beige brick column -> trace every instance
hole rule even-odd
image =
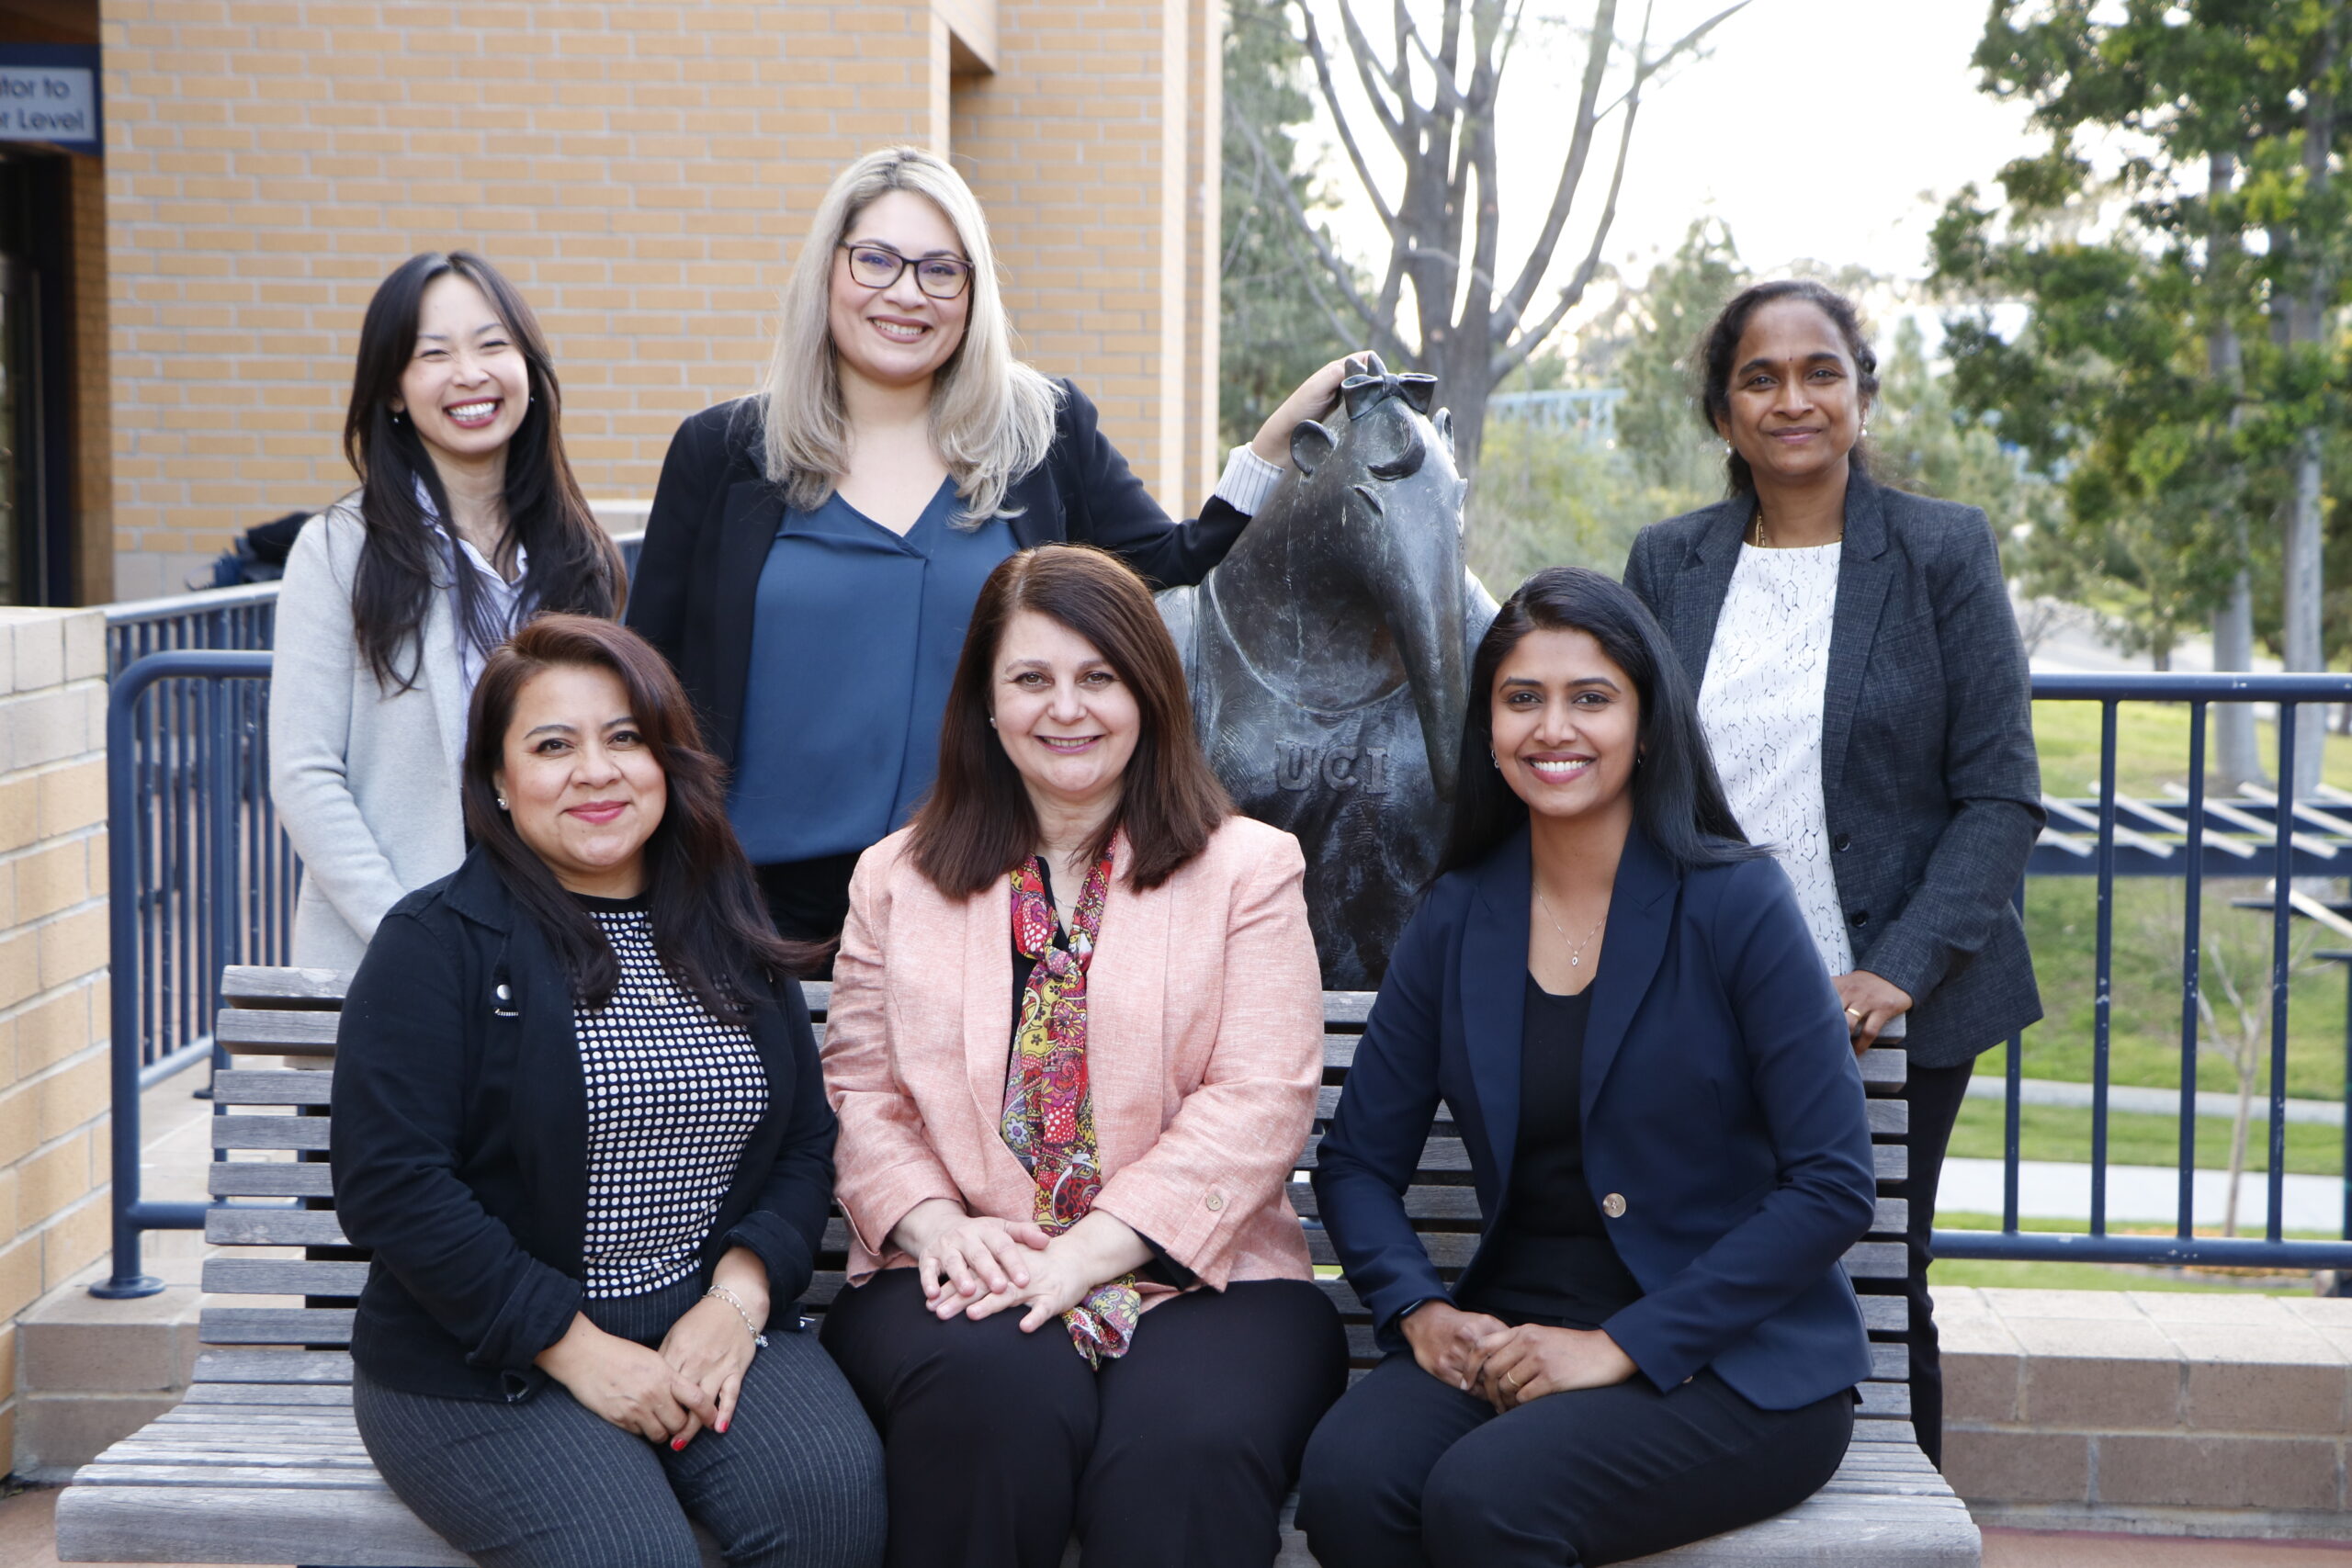
[[[0,1453],[14,1452],[17,1318],[34,1301],[98,1258],[107,1247],[108,994],[104,739],[104,617],[98,611],[0,610]]]
[[[1198,139],[1196,61],[1211,21],[1188,0],[999,0],[996,72],[957,80],[953,147],[956,162],[985,204],[1006,276],[1006,298],[1024,356],[1050,373],[1073,377],[1102,410],[1104,427],[1161,503],[1180,513],[1196,505],[1204,491],[1192,355],[1216,350],[1215,332],[1192,319],[1202,299],[1191,256],[1216,227],[1192,224],[1193,199],[1204,176],[1191,150]]]

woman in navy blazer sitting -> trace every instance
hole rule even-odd
[[[1475,661],[1453,829],[1441,874],[1398,943],[1313,1178],[1325,1224],[1388,1356],[1327,1416],[1306,1450],[1298,1517],[1319,1561],[1338,1566],[1597,1564],[1648,1554],[1771,1516],[1804,1500],[1835,1472],[1852,1434],[1854,1386],[1869,1370],[1865,1328],[1838,1258],[1869,1225],[1875,1193],[1863,1096],[1839,1005],[1782,871],[1743,842],[1700,736],[1688,682],[1657,625],[1628,590],[1585,569],[1553,569],[1532,577],[1501,609]],[[1403,1199],[1442,1097],[1471,1160],[1483,1228],[1472,1264],[1449,1287],[1413,1232]]]

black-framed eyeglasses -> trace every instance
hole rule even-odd
[[[940,255],[910,258],[880,244],[842,243],[836,247],[848,252],[850,275],[860,287],[877,291],[892,287],[910,265],[913,268],[918,288],[925,296],[940,300],[956,299],[965,291],[973,276],[972,265],[957,257]]]

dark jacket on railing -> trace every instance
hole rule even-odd
[[[1581,1087],[1585,1171],[1613,1246],[1644,1293],[1601,1326],[1662,1392],[1708,1367],[1750,1402],[1769,1409],[1798,1409],[1869,1376],[1866,1330],[1840,1258],[1869,1227],[1876,1187],[1863,1091],[1837,998],[1782,870],[1758,858],[1681,873],[1636,829],[1620,861],[1587,1023]],[[1464,1281],[1477,1279],[1504,1222],[1518,1124],[1532,861],[1524,830],[1477,866],[1447,874],[1432,887],[1397,944],[1312,1176],[1321,1216],[1351,1283],[1371,1312],[1383,1349],[1403,1349],[1398,1314],[1449,1292],[1403,1206],[1441,1097],[1451,1110],[1472,1169],[1483,1228]]]
[[[371,1378],[394,1388],[446,1396],[511,1400],[529,1395],[546,1380],[533,1359],[566,1332],[582,1303],[588,1170],[586,1095],[568,976],[534,920],[517,906],[484,852],[476,848],[457,873],[402,899],[385,919],[351,983],[341,1015],[333,1094],[332,1156],[338,1215],[350,1242],[376,1252],[350,1340],[354,1362]],[[768,1106],[744,1148],[702,1250],[706,1269],[733,1246],[748,1246],[768,1268],[774,1328],[797,1328],[792,1303],[808,1287],[830,1205],[835,1121],[825,1098],[810,1021],[797,982],[786,979],[757,997],[749,1032],[766,1068]]]
[[[1989,525],[1982,511],[1878,486],[1857,474],[1849,483],[1822,725],[1822,781],[1833,872],[1859,968],[1877,974],[1914,998],[1904,1042],[1915,1066],[1956,1066],[2041,1017],[2041,1007],[2014,896],[2045,818],[2031,724],[2030,672]],[[1754,508],[1744,495],[1643,529],[1627,561],[1624,581],[1657,615],[1696,689],[1703,682],[1715,631]]]
[[[628,604],[627,623],[666,654],[698,708],[707,744],[730,764],[738,755],[760,579],[785,513],[785,493],[766,479],[761,463],[761,405],[749,398],[710,408],[686,419],[673,440],[659,481]],[[1015,549],[1058,541],[1088,542],[1117,555],[1156,588],[1198,583],[1231,549],[1250,518],[1222,498],[1212,495],[1193,523],[1172,523],[1100,428],[1098,412],[1084,393],[1064,381],[1053,440],[1044,461],[1010,485],[1004,502]],[[860,700],[888,700],[889,694],[862,694]]]

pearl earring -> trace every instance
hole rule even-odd
[[[509,809],[509,803],[503,795],[496,796],[496,806],[500,810],[504,811]]]
[[[993,729],[997,728],[997,718],[993,716],[989,716],[987,721],[989,727]]]
[[[1489,750],[1490,764],[1499,771],[1499,761],[1491,747]]]

